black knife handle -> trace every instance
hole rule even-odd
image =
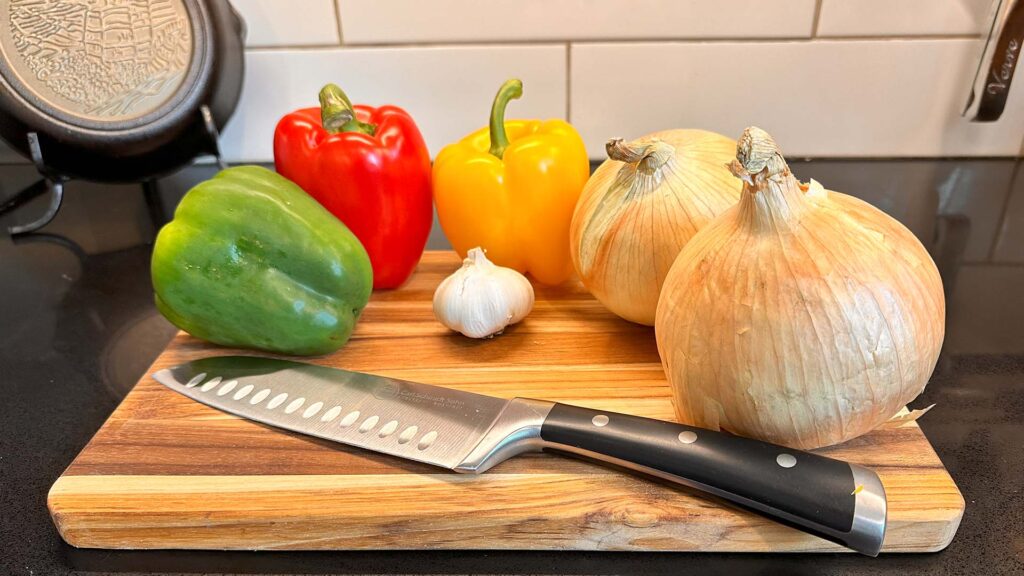
[[[877,475],[870,469],[810,453],[737,436],[669,422],[560,404],[555,404],[541,425],[540,435],[546,446],[588,456],[644,472],[711,493],[784,523],[871,556],[878,555],[885,532],[886,502],[884,490]]]

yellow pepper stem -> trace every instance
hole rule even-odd
[[[509,143],[504,123],[505,110],[510,100],[521,98],[523,89],[522,81],[518,79],[509,79],[499,88],[492,105],[489,126],[490,143],[489,153],[501,159]]]
[[[341,88],[334,84],[327,84],[320,90],[319,97],[321,108],[321,119],[324,129],[331,134],[342,132],[359,132],[373,136],[377,126],[359,121],[356,117],[355,112],[350,100]]]

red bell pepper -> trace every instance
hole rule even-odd
[[[339,87],[330,83],[320,91],[320,107],[304,108],[284,116],[277,125],[274,137],[275,170],[297,184],[340,220],[359,238],[369,255],[373,271],[373,288],[396,288],[407,280],[422,255],[433,220],[430,156],[424,141],[412,118],[401,108],[387,105],[378,108],[353,104]]]

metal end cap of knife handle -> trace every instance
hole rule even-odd
[[[854,516],[850,532],[846,539],[846,543],[849,547],[862,553],[873,557],[878,555],[882,546],[886,529],[887,515],[887,502],[884,488],[877,474],[870,469],[854,464],[850,464],[856,485]]]

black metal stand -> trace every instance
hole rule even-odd
[[[0,215],[14,210],[26,203],[47,192],[48,187],[45,179],[40,179],[26,187],[0,205]]]
[[[149,179],[142,182],[143,193],[151,223],[153,224],[154,234],[154,241],[156,234],[164,224],[168,222],[167,214],[160,196],[158,182],[156,179]]]
[[[11,236],[17,236],[35,232],[50,222],[58,212],[63,198],[63,187],[68,178],[61,176],[51,176],[45,171],[42,153],[39,143],[37,132],[30,132],[27,136],[32,160],[42,178],[17,194],[0,208],[0,213],[8,212],[45,192],[50,192],[50,202],[45,212],[34,221],[26,224],[13,226],[8,229]]]
[[[223,170],[228,167],[226,163],[222,158],[219,147],[219,131],[214,121],[211,111],[207,105],[203,104],[200,108],[200,112],[202,116],[205,128],[211,144],[214,157],[219,169]]]
[[[27,136],[32,161],[42,178],[19,192],[0,206],[0,214],[7,213],[47,192],[50,192],[50,202],[45,211],[40,217],[30,223],[9,227],[8,231],[12,237],[29,234],[37,231],[51,222],[61,207],[63,197],[64,185],[70,178],[62,175],[55,175],[46,170],[37,132],[29,132]],[[151,218],[158,228],[167,221],[166,214],[158,194],[157,183],[153,178],[142,181],[143,189]],[[219,147],[219,131],[208,106],[204,104],[199,108],[203,124],[210,141],[211,151],[219,168],[223,170],[228,167],[221,155]]]
[[[83,248],[78,243],[63,235],[41,232],[29,234],[23,234],[12,238],[13,245],[44,244],[49,244],[58,246],[66,249],[77,257],[80,262],[85,260],[87,254]]]

